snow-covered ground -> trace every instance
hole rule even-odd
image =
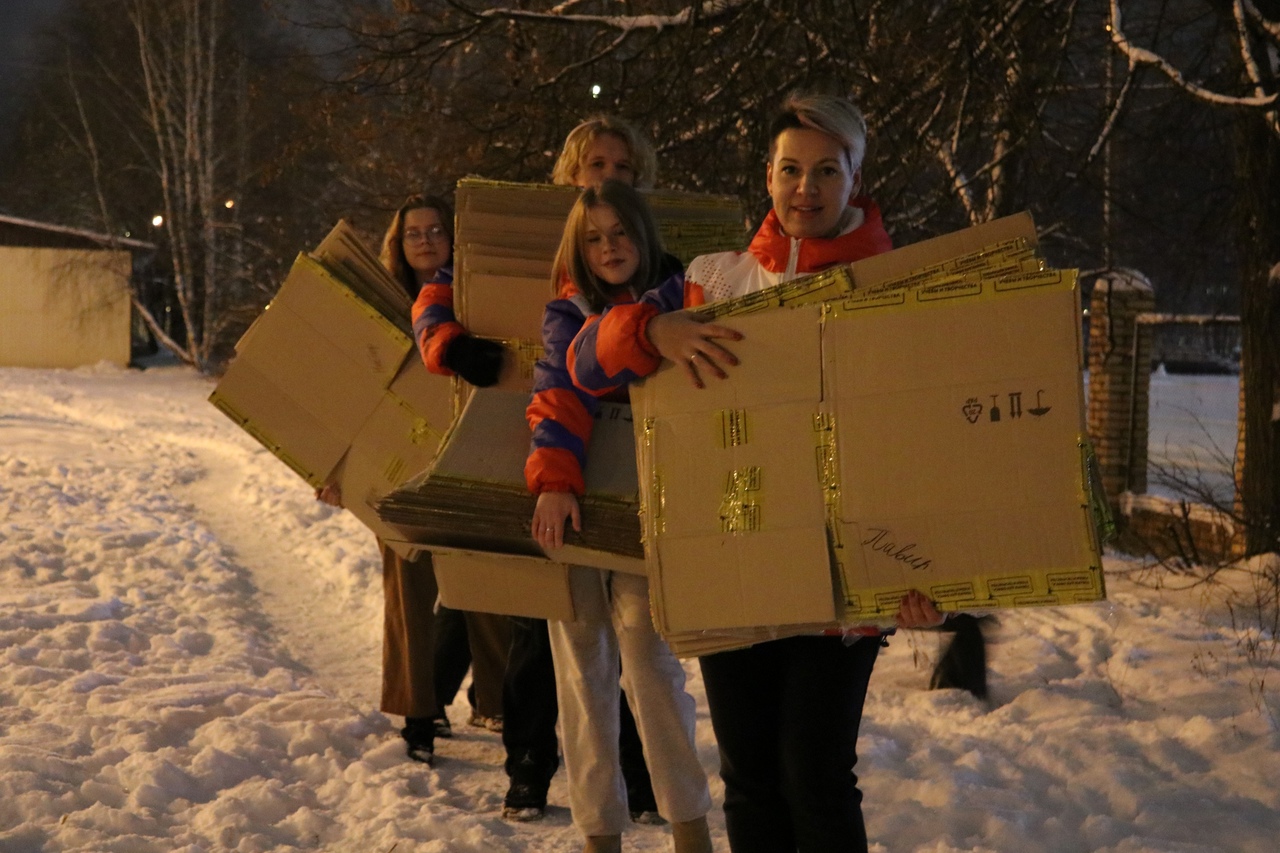
[[[103,367],[74,371],[0,370],[0,853],[347,850],[392,853],[578,850],[560,773],[551,791],[553,806],[544,822],[517,826],[499,817],[504,783],[499,736],[465,726],[465,701],[451,708],[456,737],[439,743],[435,768],[407,761],[393,720],[376,711],[382,592],[373,538],[349,515],[317,504],[310,489],[205,401],[213,383],[179,367],[132,371]],[[880,659],[867,705],[859,761],[872,848],[880,853],[974,851],[1273,852],[1280,837],[1280,703],[1275,668],[1257,662],[1274,638],[1252,632],[1258,654],[1244,655],[1221,588],[1179,588],[1114,555],[1106,560],[1110,598],[1105,604],[1006,613],[993,639],[991,705],[959,692],[925,690],[936,634],[900,633]],[[719,805],[716,754],[696,665],[687,666],[698,704],[700,752]],[[669,850],[668,829],[641,825],[627,835],[627,850]],[[1179,400],[1197,395],[1184,378],[1166,377]],[[718,849],[727,849],[719,810],[710,816]]]

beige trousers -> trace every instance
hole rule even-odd
[[[703,817],[711,808],[706,772],[699,763],[695,742],[695,701],[685,690],[685,670],[653,627],[649,607],[648,582],[643,576],[571,566],[570,581],[576,618],[573,622],[548,622],[555,669],[570,806],[574,824],[584,836],[618,835],[631,823],[619,755],[620,658],[621,676],[642,741],[660,815],[673,823]]]

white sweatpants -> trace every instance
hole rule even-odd
[[[570,581],[576,619],[572,622],[548,622],[555,668],[569,800],[574,824],[584,836],[620,834],[631,823],[619,755],[619,661],[621,656],[621,684],[626,690],[641,738],[660,815],[672,823],[691,820],[707,814],[712,806],[705,772],[698,760],[695,742],[695,701],[685,690],[685,670],[653,627],[649,606],[648,582],[643,576],[582,567],[570,567]]]

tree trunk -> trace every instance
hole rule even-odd
[[[1241,267],[1241,330],[1242,346],[1239,433],[1236,467],[1238,513],[1245,525],[1240,544],[1247,556],[1277,549],[1280,539],[1280,425],[1277,421],[1280,390],[1280,194],[1274,189],[1280,185],[1280,141],[1256,115],[1240,119],[1239,171],[1249,177],[1243,182],[1238,225]]]

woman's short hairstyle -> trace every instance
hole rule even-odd
[[[442,197],[423,194],[413,194],[397,209],[383,239],[379,259],[384,266],[411,296],[417,293],[418,287],[413,271],[408,265],[403,248],[404,220],[407,213],[417,209],[431,209],[437,213],[445,230],[451,250],[454,242],[454,214],[451,205]]]
[[[608,115],[598,115],[585,120],[569,132],[552,172],[552,184],[576,187],[578,171],[587,152],[593,142],[602,134],[612,134],[622,139],[629,149],[635,174],[635,186],[643,189],[652,187],[656,176],[656,158],[651,144],[633,125],[617,117]]]
[[[770,150],[769,154],[771,162],[776,150],[777,139],[782,132],[789,129],[808,128],[826,133],[840,143],[845,152],[850,173],[861,167],[866,148],[867,126],[861,111],[850,101],[842,97],[822,94],[805,94],[797,93],[787,97],[779,113],[772,121],[769,131]]]
[[[561,271],[565,271],[595,313],[603,311],[619,291],[619,287],[598,280],[590,269],[585,256],[585,245],[589,211],[601,205],[613,207],[627,235],[636,246],[639,256],[639,264],[632,280],[625,285],[634,288],[635,296],[660,284],[657,279],[662,266],[664,253],[661,236],[649,205],[637,190],[618,180],[606,180],[600,188],[587,188],[581,194],[569,214],[553,266],[553,288],[561,284]]]

